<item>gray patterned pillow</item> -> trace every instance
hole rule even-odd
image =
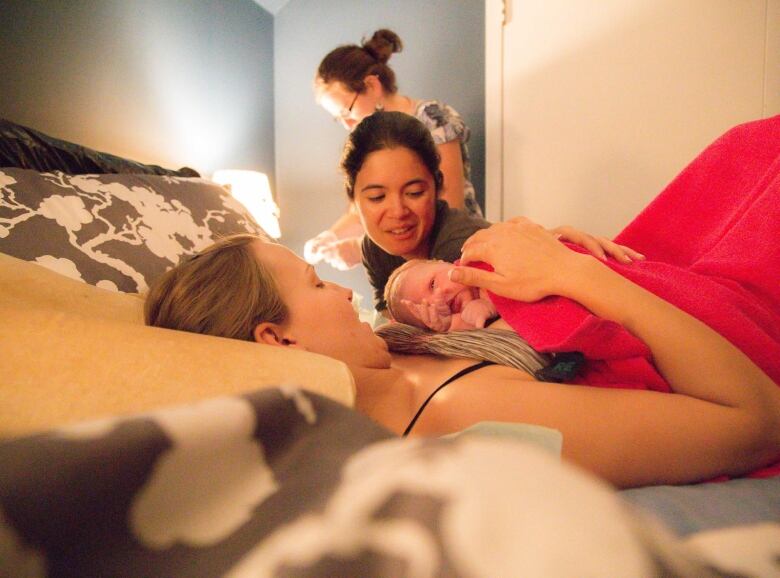
[[[24,169],[4,168],[0,170],[0,252],[40,264],[58,272],[93,285],[125,292],[141,292],[151,281],[185,256],[196,252],[222,236],[237,233],[264,233],[242,205],[223,188],[206,179],[148,175],[111,174],[95,175],[68,175],[60,172],[42,173]]]

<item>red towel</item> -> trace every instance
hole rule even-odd
[[[709,146],[676,179],[614,239],[645,254],[648,260],[627,265],[608,260],[609,267],[708,324],[738,347],[780,385],[780,116],[736,126]],[[654,367],[649,349],[620,325],[598,318],[574,301],[553,296],[535,303],[523,303],[491,295],[501,316],[534,347],[543,352],[582,351],[587,361],[584,371],[574,382],[590,385],[670,391],[669,386]],[[755,475],[780,475],[780,465]]]

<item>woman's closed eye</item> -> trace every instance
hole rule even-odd
[[[385,194],[375,194],[377,195],[369,196],[368,195],[367,200],[374,203],[378,203],[382,201],[385,197]]]
[[[409,191],[405,193],[406,195],[411,197],[413,198],[417,198],[423,195],[425,192],[424,190],[421,190],[417,191]]]

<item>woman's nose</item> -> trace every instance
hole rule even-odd
[[[390,195],[390,204],[389,211],[392,216],[396,217],[400,217],[404,216],[408,209],[406,205],[404,195]]]

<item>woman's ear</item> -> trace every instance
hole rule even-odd
[[[369,75],[363,78],[364,89],[369,95],[376,98],[380,98],[384,96],[384,91],[380,80],[377,75]]]
[[[295,341],[287,337],[282,329],[278,324],[267,322],[262,322],[254,328],[253,333],[254,341],[258,343],[279,346],[295,346]]]

